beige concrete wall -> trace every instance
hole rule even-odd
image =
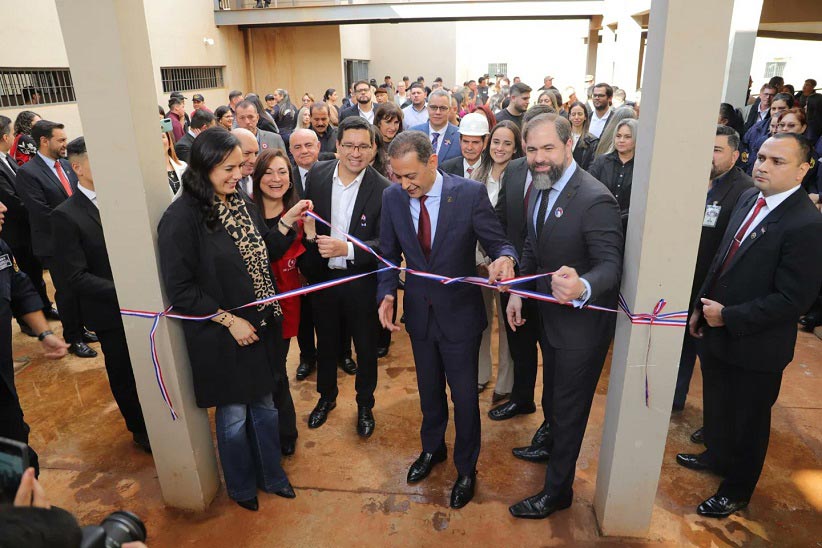
[[[253,61],[252,68],[253,74],[251,79],[255,82],[256,92],[261,95],[271,92],[277,88],[284,88],[288,90],[294,103],[299,103],[300,97],[305,92],[311,93],[319,101],[327,88],[343,89],[344,83],[341,51],[340,26],[307,26],[305,27],[257,28],[250,30],[252,49],[249,53]]]
[[[456,23],[451,22],[428,23],[371,24],[371,53],[369,69],[369,76],[381,81],[386,74],[390,74],[397,83],[405,74],[414,80],[421,74],[429,85],[437,76],[441,76],[447,84],[455,82],[457,78],[456,48]]]

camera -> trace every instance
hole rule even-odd
[[[137,515],[127,511],[115,511],[107,517],[98,525],[87,526],[82,528],[82,539],[81,548],[118,548],[124,543],[136,541],[145,542],[147,534],[145,525]]]

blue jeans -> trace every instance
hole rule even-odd
[[[281,452],[279,439],[278,412],[270,394],[251,404],[232,404],[217,407],[215,412],[218,448],[228,495],[234,500],[248,500],[256,496],[258,486],[266,492],[272,492],[285,487],[288,483],[287,477],[280,464]]]

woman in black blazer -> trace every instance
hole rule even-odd
[[[290,498],[296,496],[280,464],[279,416],[273,395],[279,388],[286,373],[279,346],[283,344],[281,333],[282,308],[276,302],[225,312],[241,305],[276,294],[270,263],[287,250],[294,238],[293,224],[311,205],[305,199],[287,212],[275,231],[268,229],[257,208],[245,202],[235,190],[241,174],[242,153],[237,138],[222,128],[212,128],[200,134],[192,146],[189,166],[183,176],[183,195],[171,204],[163,216],[158,227],[161,270],[166,293],[176,313],[198,316],[217,315],[208,321],[183,321],[197,404],[202,408],[216,407],[217,444],[229,496],[244,508],[257,511],[257,485],[267,492]]]
[[[588,131],[590,121],[588,112],[584,104],[576,100],[570,105],[569,110],[568,117],[572,127],[572,133],[574,141],[573,153],[573,157],[576,163],[587,171],[593,160],[599,139]]]

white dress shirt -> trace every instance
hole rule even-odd
[[[448,123],[446,123],[441,129],[437,130],[434,129],[429,122],[428,126],[429,130],[429,141],[433,142],[433,133],[439,133],[437,144],[434,153],[438,155],[445,137],[445,134],[448,129]]]
[[[477,162],[473,164],[469,164],[463,157],[463,172],[465,178],[471,178],[471,176],[476,169],[478,169],[481,163],[481,157],[477,161]],[[468,171],[469,167],[473,171],[470,175]]]
[[[767,216],[771,212],[789,197],[799,189],[801,185],[795,187],[783,192],[766,197],[760,192],[757,198],[764,198],[766,204],[758,213],[756,217],[748,227],[741,239],[741,243],[756,229]],[[755,201],[753,205],[740,226],[743,226],[754,210]]]
[[[358,107],[359,116],[365,119],[370,123],[373,124],[374,120],[375,113],[375,109],[373,105],[370,111],[366,112],[361,109],[359,105]]]
[[[436,233],[443,183],[443,179],[442,174],[438,171],[433,186],[426,195],[427,197],[425,204],[426,209],[428,213],[431,226],[431,238],[432,252]],[[420,202],[418,198],[413,198],[409,200],[410,211],[415,231],[419,233]]]
[[[609,118],[613,110],[609,108],[605,114],[602,118],[598,118],[597,114],[595,109],[593,110],[589,126],[589,132],[598,138],[600,137]]]
[[[97,198],[96,191],[85,188],[82,184],[78,184],[77,189],[79,191],[87,197],[99,210],[99,206],[97,202]]]
[[[307,178],[308,170],[303,168],[299,166],[297,166],[298,168],[298,172],[301,179],[302,184],[304,192],[308,191],[307,190],[305,186],[306,178]]]
[[[332,269],[347,269],[347,261],[354,261],[354,244],[347,240],[341,231],[348,231],[356,200],[366,169],[362,170],[352,182],[346,186],[339,177],[339,162],[334,171],[332,179],[331,218],[331,224],[339,229],[331,231],[331,237],[347,242],[348,251],[346,256],[338,257],[333,257],[328,260],[328,266]]]

